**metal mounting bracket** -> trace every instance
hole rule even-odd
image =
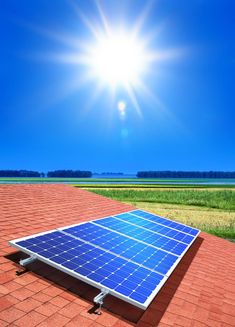
[[[101,315],[101,309],[104,302],[104,300],[105,296],[110,292],[106,289],[101,289],[101,291],[93,300],[98,306],[99,304],[99,306],[96,312],[99,315]]]
[[[37,259],[38,258],[34,255],[31,255],[29,258],[23,259],[20,260],[19,263],[21,266],[25,266],[31,263]]]

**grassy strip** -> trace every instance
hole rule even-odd
[[[214,185],[208,184],[199,184],[201,185],[195,184],[97,184],[93,183],[95,184],[75,184],[72,186],[89,189],[95,188],[93,189],[148,189],[159,188],[164,189],[162,188],[169,189],[208,189],[206,188],[213,189],[235,189],[235,184],[212,184]]]
[[[131,182],[129,183],[136,182],[147,183],[151,182],[155,183],[159,183],[159,184],[167,182],[168,183],[195,183],[209,183],[213,182],[218,183],[224,183],[222,182],[230,183],[228,182],[234,183],[235,179],[180,179],[167,179],[161,178],[163,179],[145,178],[147,179],[139,178],[45,178],[27,178],[21,177],[23,178],[5,177],[0,177],[0,181],[5,182],[3,181],[18,182],[72,182],[114,182],[112,183],[119,182]]]
[[[124,190],[110,189],[112,190],[104,189],[92,189],[93,192],[121,201],[128,202],[143,202],[162,203],[166,203],[188,205],[192,205],[225,210],[231,210],[235,211],[235,192],[230,190],[212,191],[203,190],[199,192],[194,190],[183,190],[175,191],[169,190],[163,192],[159,190],[133,190],[135,189]]]

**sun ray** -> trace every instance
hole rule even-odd
[[[131,85],[127,83],[125,86],[126,89],[130,99],[135,108],[137,113],[140,118],[142,118],[142,112],[137,99],[134,89]]]
[[[108,21],[106,17],[105,16],[104,12],[101,7],[101,5],[99,1],[100,0],[96,0],[95,2],[100,16],[104,29],[107,35],[110,35],[110,29]]]
[[[71,6],[74,10],[78,17],[90,31],[95,38],[97,39],[99,36],[98,29],[96,27],[80,9],[76,3],[72,0],[69,0],[69,2]]]
[[[154,0],[149,0],[146,4],[144,8],[139,16],[136,20],[135,24],[133,28],[133,35],[137,37],[139,37],[138,36],[146,21],[153,6]]]
[[[108,90],[111,101],[111,103],[117,103],[117,96],[120,90],[124,91],[135,109],[139,117],[144,116],[138,100],[139,96],[143,96],[158,107],[163,112],[167,113],[166,109],[156,94],[151,92],[151,88],[146,86],[144,82],[148,74],[159,76],[159,62],[172,61],[183,57],[188,53],[188,49],[184,47],[161,49],[153,46],[158,36],[166,25],[166,20],[161,22],[148,33],[143,33],[144,27],[155,1],[149,0],[144,7],[141,13],[134,23],[132,27],[127,28],[125,25],[113,26],[107,16],[99,0],[95,0],[95,4],[99,20],[94,22],[85,15],[74,0],[68,0],[73,11],[90,34],[89,40],[84,39],[79,35],[68,35],[63,32],[54,32],[44,28],[33,27],[37,32],[66,46],[73,49],[55,53],[49,52],[35,55],[36,59],[44,60],[69,65],[74,65],[78,70],[78,79],[71,87],[71,92],[78,90],[80,86],[86,83],[91,83],[96,84],[96,88],[93,88],[92,94],[87,103],[88,108],[92,107],[104,90]]]
[[[149,52],[146,59],[150,62],[157,63],[155,62],[174,60],[181,58],[185,56],[189,50],[188,48],[184,47],[178,47],[180,48],[163,49],[159,49],[152,52]]]

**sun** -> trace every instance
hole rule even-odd
[[[125,116],[125,105],[120,104],[119,96],[125,99],[128,103],[130,107],[134,108],[139,116],[142,117],[142,111],[140,103],[140,98],[152,103],[155,107],[160,106],[162,109],[162,104],[157,94],[157,90],[151,91],[150,84],[163,74],[163,69],[160,65],[160,62],[176,59],[181,56],[185,51],[180,48],[173,48],[161,49],[159,45],[156,41],[162,28],[161,24],[148,31],[144,26],[154,1],[148,0],[140,14],[136,19],[129,21],[125,16],[114,22],[107,17],[98,0],[95,3],[97,8],[98,20],[89,19],[80,9],[76,3],[71,0],[71,4],[82,26],[81,31],[81,35],[60,34],[45,30],[45,32],[48,37],[60,42],[67,47],[69,45],[69,50],[65,52],[52,53],[50,52],[42,55],[43,60],[52,60],[60,63],[74,65],[75,69],[75,74],[73,80],[64,86],[68,93],[76,91],[84,84],[89,83],[93,86],[88,101],[88,106],[94,105],[97,98],[107,91],[106,95],[111,104],[119,102],[118,108],[123,117]],[[89,35],[83,38],[83,31]]]
[[[93,46],[92,44],[88,62],[92,73],[94,77],[109,85],[116,87],[119,86],[135,85],[143,73],[146,67],[146,52],[139,39],[126,32],[112,32],[107,35],[101,36]]]

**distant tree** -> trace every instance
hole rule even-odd
[[[36,171],[20,170],[0,170],[0,177],[40,177],[40,173]]]
[[[140,178],[235,178],[235,171],[227,172],[229,171],[141,171],[137,172],[137,177]]]
[[[92,172],[90,171],[71,170],[56,170],[54,171],[50,171],[47,173],[47,177],[55,178],[53,177],[62,178],[66,177],[69,178],[88,178],[92,176]]]

